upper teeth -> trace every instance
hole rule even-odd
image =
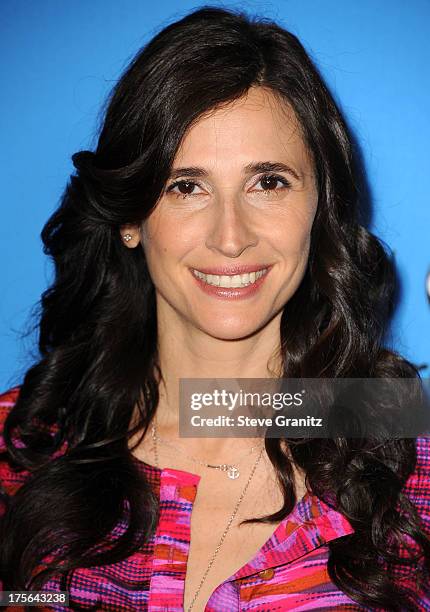
[[[233,275],[217,275],[205,274],[197,270],[193,269],[193,274],[208,284],[227,288],[234,287],[243,287],[253,283],[267,272],[267,268],[255,272]]]

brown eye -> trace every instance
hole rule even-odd
[[[261,184],[264,190],[269,190],[276,189],[277,184],[279,180],[275,177],[271,176],[268,177],[263,177],[263,179],[261,179]]]
[[[185,194],[191,194],[194,188],[194,183],[188,182],[183,182],[178,184],[178,188],[180,193]]]
[[[259,181],[262,187],[262,191],[274,191],[278,189],[282,189],[291,186],[289,182],[284,177],[277,175],[266,175],[261,177]],[[278,187],[278,183],[281,183],[281,187]]]
[[[187,196],[188,195],[198,195],[193,193],[195,187],[198,186],[196,182],[180,180],[173,183],[167,188],[166,192],[171,192],[177,195]]]

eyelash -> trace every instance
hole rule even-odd
[[[283,186],[281,188],[269,189],[264,189],[260,191],[266,194],[290,188],[291,184],[285,177],[275,174],[265,174],[260,177],[256,184],[260,182],[265,179],[276,179],[281,182]],[[173,193],[173,189],[177,186],[183,184],[191,185],[195,185],[201,188],[200,184],[194,181],[190,181],[182,179],[174,182],[166,189],[166,193]],[[177,197],[187,198],[187,197],[200,195],[202,194],[189,194],[175,193]]]

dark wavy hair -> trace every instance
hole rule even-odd
[[[140,224],[151,213],[164,189],[176,151],[188,127],[203,114],[244,95],[251,86],[263,86],[291,105],[299,120],[305,142],[312,155],[319,195],[318,208],[312,230],[308,267],[300,287],[284,307],[280,328],[284,377],[391,377],[418,378],[418,368],[382,344],[393,308],[395,287],[394,265],[381,240],[366,229],[361,218],[358,156],[344,119],[318,71],[297,38],[271,20],[206,5],[164,28],[137,53],[109,97],[95,152],[81,151],[71,156],[77,172],[71,175],[59,206],[41,231],[45,251],[55,263],[55,280],[41,298],[39,343],[40,359],[26,372],[17,402],[6,419],[4,434],[8,456],[18,469],[29,469],[32,477],[9,499],[1,524],[1,575],[5,589],[39,589],[51,575],[60,573],[65,588],[74,568],[112,563],[133,554],[151,536],[157,523],[158,502],[145,478],[132,460],[129,439],[139,431],[144,436],[157,407],[162,374],[158,361],[155,292],[142,249],[125,249],[118,229],[125,224]],[[328,571],[333,582],[359,604],[409,610],[410,601],[387,568],[400,562],[413,568],[416,558],[400,559],[398,548],[407,534],[419,545],[419,558],[430,562],[430,544],[421,527],[418,514],[401,489],[416,465],[415,439],[395,439],[379,445],[367,439],[324,439],[288,440],[289,457],[280,438],[266,439],[266,449],[284,492],[284,505],[276,513],[253,521],[277,522],[289,514],[297,501],[291,460],[305,471],[308,486],[322,499],[334,491],[337,509],[347,517],[356,532],[329,543]],[[124,515],[128,527],[118,538],[109,535]],[[135,405],[139,408],[138,422],[131,428]],[[66,443],[67,453],[52,457]],[[16,429],[22,444],[12,442]],[[38,566],[46,556],[51,562]]]

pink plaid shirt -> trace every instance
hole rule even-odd
[[[327,572],[328,542],[346,536],[354,531],[345,517],[308,491],[290,514],[275,528],[272,535],[253,558],[214,590],[205,606],[205,612],[266,612],[290,610],[381,610],[381,608],[366,608],[353,601],[333,584]],[[160,508],[159,520],[156,532],[143,548],[128,558],[110,565],[74,570],[69,606],[55,604],[39,609],[63,611],[74,609],[73,602],[85,610],[110,611],[132,611],[145,610],[153,612],[169,611],[178,612],[183,610],[183,597],[189,547],[191,515],[200,477],[189,472],[167,468],[161,470],[138,460],[133,456],[136,466],[142,470],[159,498]],[[405,490],[420,514],[426,532],[430,537],[430,437],[417,438],[417,467],[406,483]],[[6,493],[13,495],[28,476],[27,472],[16,473],[10,467],[0,437],[0,481]],[[399,569],[398,580],[412,591],[415,602],[413,610],[430,610],[430,577],[425,592],[417,592],[412,582]],[[0,426],[16,400],[18,388],[0,396]],[[50,579],[44,586],[45,590],[61,591],[60,577]],[[120,524],[114,529],[119,533],[125,529],[126,522]],[[428,569],[423,569],[428,577]]]

